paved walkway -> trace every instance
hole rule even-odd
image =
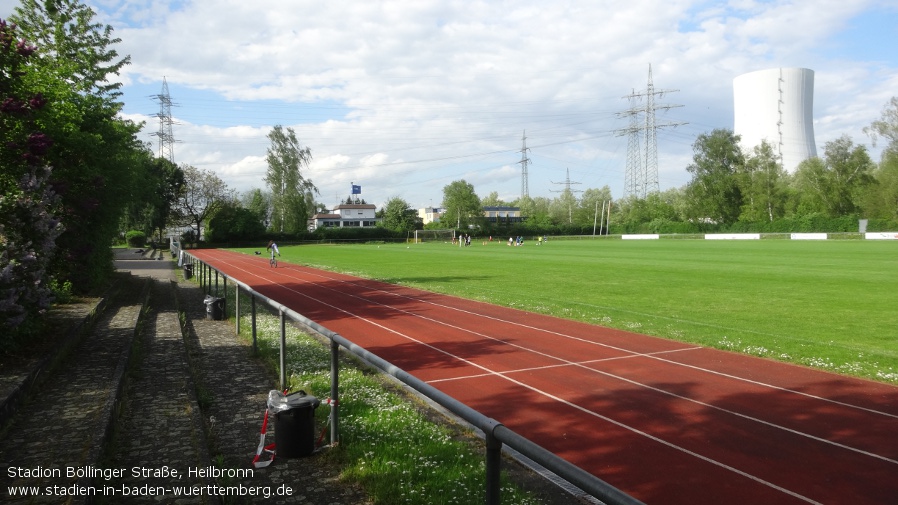
[[[252,469],[250,462],[257,446],[266,396],[276,381],[235,336],[232,322],[205,320],[204,295],[196,284],[185,282],[167,258],[120,250],[116,267],[122,272],[116,290],[95,305],[102,309],[92,330],[77,338],[69,357],[40,384],[22,370],[0,369],[0,423],[4,423],[0,436],[0,501],[14,503],[207,503],[363,504],[371,502],[358,488],[340,483],[337,468],[320,455],[296,459],[279,458],[267,469]],[[84,320],[90,309],[70,317],[70,327]],[[185,312],[186,340],[182,335],[178,306]],[[15,402],[19,391],[27,391],[27,400]],[[273,426],[269,426],[269,442],[273,442]]]

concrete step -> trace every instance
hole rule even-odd
[[[20,405],[0,440],[0,467],[8,469],[3,473],[4,500],[10,503],[78,503],[83,497],[71,501],[72,496],[51,495],[48,491],[70,494],[80,489],[87,490],[91,480],[76,470],[98,465],[111,428],[111,423],[119,400],[127,363],[138,330],[150,283],[129,275],[123,277],[121,293],[113,299],[94,327],[75,347],[66,361]],[[29,490],[28,497],[12,496],[9,486]],[[40,491],[35,497],[31,490]]]
[[[130,469],[120,478],[114,478],[107,482],[95,482],[95,486],[106,485],[119,492],[128,489],[141,489],[146,486],[160,490],[161,494],[131,493],[127,498],[128,503],[155,503],[176,501],[180,504],[219,504],[218,497],[209,495],[175,498],[174,487],[194,489],[214,485],[214,479],[199,475],[195,470],[211,467],[202,419],[189,366],[175,299],[175,291],[170,281],[154,280],[150,300],[151,313],[147,316],[147,323],[138,345],[138,358],[132,366],[124,396],[123,407],[109,456],[105,463],[108,467]],[[102,503],[118,503],[124,498],[121,494],[103,497]],[[147,473],[134,473],[133,468],[147,469]]]

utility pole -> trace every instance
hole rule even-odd
[[[172,126],[174,122],[172,118],[171,109],[173,105],[169,92],[166,80],[164,76],[162,91],[159,95],[153,95],[152,98],[160,102],[160,111],[156,116],[159,120],[159,131],[150,135],[159,137],[159,157],[167,159],[174,164],[173,145],[176,141],[172,132]]]
[[[527,156],[528,149],[526,146],[526,132],[525,130],[522,139],[522,150],[521,148],[522,157],[520,163],[522,167],[521,190],[521,197],[522,201],[525,197],[529,197],[528,178],[528,165],[530,160]]]
[[[683,105],[674,105],[656,104],[655,98],[677,90],[656,90],[653,83],[651,64],[649,64],[647,87],[643,92],[632,91],[630,95],[624,97],[632,104],[628,110],[618,113],[618,117],[629,117],[629,127],[616,131],[617,135],[628,135],[628,151],[625,175],[625,189],[626,193],[643,199],[650,193],[659,191],[657,152],[657,129],[667,127],[675,127],[687,123],[681,122],[667,122],[660,124],[656,123],[655,111],[679,107]],[[645,139],[644,146],[640,146],[640,137]]]

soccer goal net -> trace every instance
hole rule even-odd
[[[415,230],[415,243],[430,242],[443,242],[452,243],[455,236],[455,229],[441,229],[437,230]]]

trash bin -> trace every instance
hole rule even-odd
[[[277,455],[289,458],[302,457],[311,455],[315,449],[315,410],[320,404],[320,400],[301,391],[285,395],[276,389],[269,392],[268,404],[269,412],[274,415],[275,449]]]
[[[210,295],[207,295],[204,300],[206,307],[206,320],[222,320],[224,317],[224,303],[225,299],[221,297],[214,297]]]
[[[191,264],[184,264],[183,267],[183,271],[185,280],[188,280],[192,278],[193,274],[193,265]]]

